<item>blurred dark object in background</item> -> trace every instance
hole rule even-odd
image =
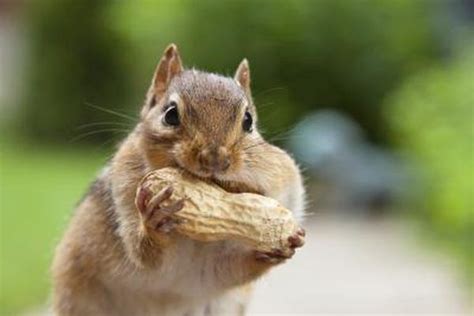
[[[400,160],[386,150],[369,143],[357,123],[340,113],[332,110],[322,110],[310,115],[297,125],[290,136],[289,148],[296,156],[297,160],[302,162],[307,171],[316,181],[319,192],[316,196],[317,202],[317,209],[348,211],[352,213],[360,212],[374,214],[379,214],[391,207],[394,202],[402,198],[403,190],[408,184],[408,177]]]

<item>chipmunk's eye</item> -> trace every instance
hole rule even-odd
[[[176,103],[172,101],[167,107],[164,114],[163,121],[166,125],[173,126],[178,126],[180,123],[179,113],[178,110],[177,105]]]
[[[248,112],[246,112],[244,116],[243,123],[242,121],[242,126],[243,130],[247,132],[251,132],[252,130],[253,124],[253,120],[252,115]]]

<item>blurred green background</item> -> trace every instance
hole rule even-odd
[[[133,125],[155,66],[167,43],[177,43],[186,66],[231,75],[242,58],[248,58],[251,66],[254,93],[263,132],[280,145],[289,145],[295,124],[321,109],[330,110],[349,119],[363,131],[365,142],[398,156],[409,167],[405,173],[413,180],[403,183],[405,193],[394,200],[388,208],[416,222],[433,245],[460,259],[460,278],[473,279],[473,131],[474,79],[473,4],[469,1],[388,0],[384,1],[331,0],[203,1],[4,1],[0,2],[0,125],[0,209],[1,213],[0,314],[15,313],[43,303],[47,300],[49,283],[48,266],[56,243],[76,202],[100,167],[113,152],[114,145]],[[309,167],[308,176],[318,183],[318,174]]]

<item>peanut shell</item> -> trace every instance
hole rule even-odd
[[[291,212],[274,199],[253,193],[230,193],[213,183],[209,183],[173,168],[163,168],[149,173],[143,178],[139,186],[151,190],[155,195],[170,184],[174,189],[172,197],[167,202],[172,203],[182,199],[186,199],[184,208],[171,216],[179,220],[180,224],[176,228],[177,232],[195,240],[206,242],[225,240],[236,240],[244,243],[261,252],[269,252],[277,250],[284,254],[291,252],[288,238],[296,233],[299,227]]]

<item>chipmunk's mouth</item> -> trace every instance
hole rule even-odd
[[[215,178],[212,178],[212,181],[228,192],[233,193],[253,193],[263,195],[263,193],[259,190],[246,184],[245,183],[232,180],[223,180]]]
[[[198,170],[193,170],[189,168],[184,167],[179,161],[175,161],[176,167],[191,175],[200,179],[206,182],[211,182],[216,184],[223,189],[228,192],[233,193],[252,193],[264,195],[262,191],[243,182],[236,179],[226,174],[217,173],[205,172]]]
[[[227,173],[223,174],[216,174],[211,177],[212,181],[218,185],[225,190],[231,193],[253,193],[263,195],[263,191],[256,186],[251,183],[255,182],[251,180],[243,174],[239,173]]]

